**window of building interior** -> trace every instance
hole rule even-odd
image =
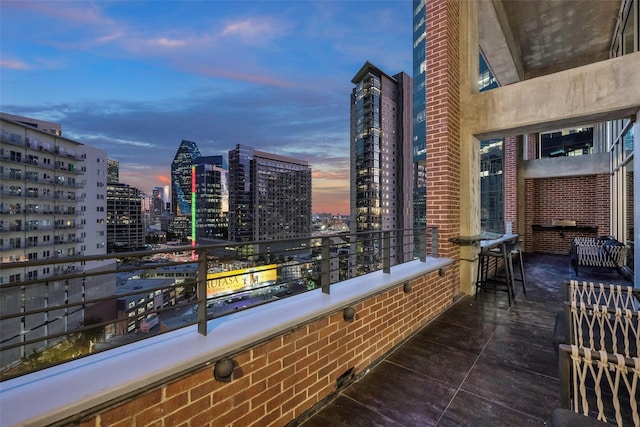
[[[591,154],[594,152],[593,147],[593,127],[583,128],[571,129],[542,133],[540,135],[540,141],[539,158],[545,158],[571,156]]]

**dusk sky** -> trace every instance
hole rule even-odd
[[[248,144],[259,150],[306,160],[313,169],[313,212],[349,213],[349,108],[353,77],[367,60],[391,75],[403,71],[412,75],[412,4],[411,0],[359,1],[94,1],[0,1],[0,111],[60,123],[65,137],[106,150],[109,157],[120,161],[120,180],[150,194],[152,186],[170,184],[170,165],[182,139],[196,141],[203,155],[226,155],[237,144]]]

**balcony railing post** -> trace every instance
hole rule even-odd
[[[391,250],[390,243],[391,239],[390,238],[391,232],[387,230],[383,232],[382,248],[383,260],[383,273],[390,273],[391,261]]]
[[[197,281],[196,285],[197,289],[197,312],[198,332],[202,335],[207,335],[207,273],[208,269],[207,260],[207,249],[203,248],[197,248],[198,266]]]
[[[330,294],[330,237],[323,237],[321,243],[322,243],[321,258],[321,282],[322,292],[326,294]]]
[[[432,235],[432,256],[434,257],[438,257],[438,228],[436,227],[431,227]]]
[[[420,227],[414,231],[415,236],[417,236],[417,249],[418,253],[417,254],[421,262],[426,262],[427,248],[426,239],[427,241],[427,229]]]

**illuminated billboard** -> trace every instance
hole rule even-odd
[[[244,289],[248,289],[259,286],[267,282],[275,282],[277,279],[277,264],[253,267],[225,272],[207,274],[207,299],[217,295],[227,293]]]

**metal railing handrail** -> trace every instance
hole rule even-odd
[[[183,281],[169,285],[163,283],[116,292],[111,295],[84,298],[73,300],[58,304],[53,302],[41,307],[25,307],[17,311],[0,313],[0,322],[21,318],[45,319],[43,324],[30,327],[27,334],[60,318],[49,319],[48,314],[75,313],[101,303],[161,292],[175,292],[177,286],[193,288],[195,298],[175,301],[171,305],[155,306],[131,317],[132,311],[88,325],[81,324],[70,329],[52,331],[46,335],[24,336],[16,342],[8,342],[17,338],[4,336],[0,344],[0,351],[8,350],[61,338],[99,327],[137,322],[141,317],[186,307],[193,306],[196,319],[180,323],[180,328],[196,324],[199,334],[207,335],[207,321],[217,315],[208,313],[208,304],[220,302],[239,293],[245,293],[284,284],[301,283],[299,279],[285,278],[281,270],[288,267],[301,269],[308,265],[312,266],[314,280],[323,293],[330,293],[332,284],[345,279],[335,277],[342,274],[341,260],[346,260],[346,278],[364,274],[357,271],[357,258],[364,253],[372,258],[374,269],[365,272],[380,270],[389,274],[392,264],[418,258],[425,263],[427,256],[427,231],[432,235],[432,256],[437,257],[437,227],[422,228],[344,233],[267,241],[235,242],[222,242],[195,246],[183,245],[154,249],[97,255],[70,255],[63,258],[32,260],[3,263],[3,270],[21,269],[25,272],[34,267],[54,265],[66,266],[62,272],[56,268],[52,276],[30,278],[0,285],[0,292],[23,289],[39,284],[64,283],[66,288],[73,279],[82,279],[82,287],[89,280],[98,276],[140,271],[142,277],[152,271],[146,278],[168,278],[161,269],[196,263],[197,270],[187,270]],[[277,264],[280,274],[279,281],[273,285],[258,287],[243,288],[208,297],[207,288],[210,261],[216,261],[227,271],[216,272],[226,279],[244,274],[238,272],[236,264],[248,265],[252,268],[262,265]],[[145,262],[148,258],[168,256],[176,253],[187,254],[184,261]],[[372,242],[379,241],[380,247],[375,243],[371,252],[356,252],[353,245],[358,241]],[[112,261],[97,269],[85,269],[86,263],[92,261]],[[393,259],[399,253],[408,254],[405,259]],[[292,256],[301,252],[307,253],[301,258]],[[286,244],[283,249],[274,248],[279,244]],[[390,243],[394,239],[400,241],[394,246]],[[265,300],[252,305],[269,303]],[[276,258],[287,261],[277,263]],[[407,237],[408,245],[402,237]],[[418,250],[413,246],[418,242]]]

